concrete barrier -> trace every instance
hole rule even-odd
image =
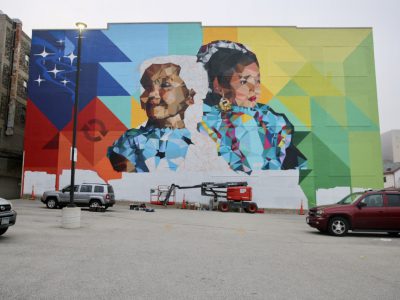
[[[79,207],[64,207],[62,210],[62,219],[61,226],[64,228],[72,229],[73,228],[79,228],[80,226],[81,212],[81,208]]]

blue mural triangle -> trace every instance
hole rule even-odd
[[[88,30],[83,32],[82,47],[82,63],[88,63],[111,62],[130,62],[130,59],[106,36],[104,34],[101,30]],[[71,41],[75,41],[75,44],[77,44],[77,38],[78,34],[77,31],[71,30],[66,31],[66,35]]]
[[[139,80],[138,78],[136,82],[133,78],[136,73],[138,68],[136,63],[116,63],[113,62],[109,63],[99,63],[105,70],[107,72],[122,86],[129,95],[133,95],[138,88]],[[103,94],[98,94],[101,95]]]
[[[97,92],[98,80],[97,81],[99,71],[98,70],[98,64],[92,64],[82,63],[81,66],[79,90],[79,111],[81,111],[93,98],[97,96]]]
[[[102,65],[98,65],[97,89],[97,95],[100,96],[127,96],[130,94],[114,79],[116,78],[112,77]]]
[[[119,49],[133,61],[139,63],[147,59],[158,56],[164,56],[169,54],[168,47],[168,24],[110,24],[109,28],[103,32]],[[129,43],[127,43],[127,37],[129,37]],[[106,50],[108,54],[108,50]]]

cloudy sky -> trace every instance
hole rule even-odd
[[[381,133],[392,129],[400,129],[400,85],[397,78],[397,69],[400,69],[400,40],[399,36],[400,26],[400,0],[394,0],[244,0],[170,0],[166,1],[156,0],[73,0],[65,1],[43,0],[39,1],[3,0],[0,9],[10,17],[20,19],[23,23],[24,31],[31,36],[31,29],[73,29],[76,21],[82,21],[88,24],[88,28],[107,28],[107,23],[160,22],[201,22],[205,25],[234,25],[238,26],[251,25],[277,26],[320,27],[372,27],[373,31],[379,109]]]

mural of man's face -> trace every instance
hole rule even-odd
[[[184,110],[188,107],[189,91],[186,86],[184,81],[179,77],[180,66],[170,63],[164,64],[153,64],[145,70],[141,80],[141,83],[145,90],[140,97],[142,108],[145,109],[149,119],[155,119],[160,120],[168,118],[184,112]]]

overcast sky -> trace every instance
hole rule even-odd
[[[31,29],[73,29],[75,22],[82,21],[88,24],[88,28],[107,28],[107,23],[142,22],[201,22],[206,26],[217,25],[242,26],[247,25],[316,27],[373,27],[377,86],[381,132],[393,129],[400,129],[400,84],[398,83],[397,72],[400,68],[400,0],[248,0],[168,0],[164,1],[156,0],[72,0],[66,1],[44,0],[39,1],[3,0],[0,9],[10,17],[20,19],[23,23],[23,28],[26,33],[31,36]]]

